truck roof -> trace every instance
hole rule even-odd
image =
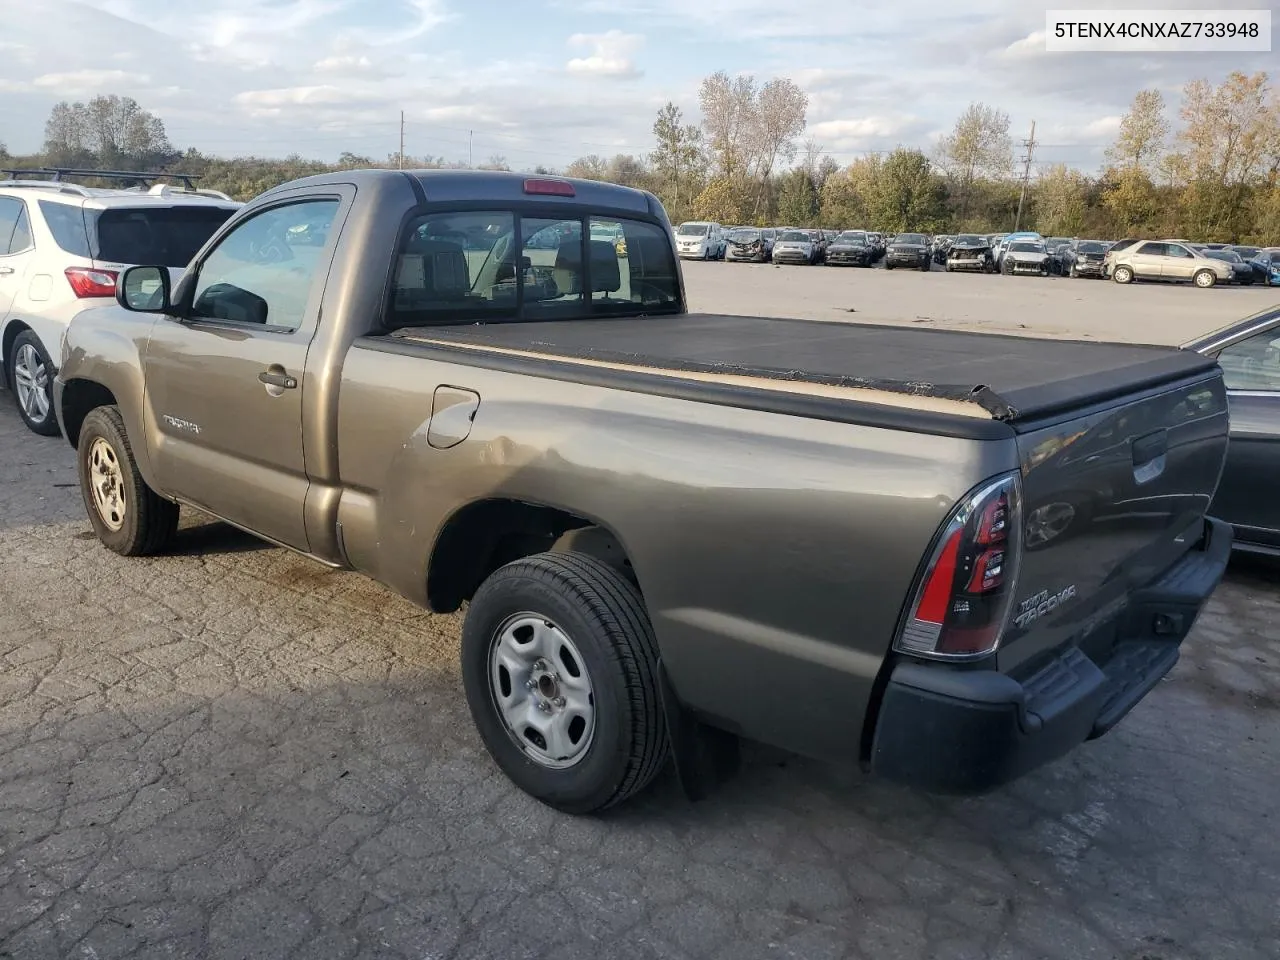
[[[646,191],[598,181],[501,171],[427,169],[411,170],[368,169],[332,172],[292,181],[277,189],[292,189],[330,184],[376,185],[400,178],[410,178],[418,183],[428,202],[527,203],[531,202],[633,212],[653,216],[662,209],[657,200]],[[572,188],[573,195],[565,196],[536,192],[536,184],[565,184]]]
[[[1213,369],[1215,360],[1177,348],[1034,338],[971,332],[809,320],[694,314],[664,317],[455,326],[400,330],[394,336],[459,346],[566,359],[586,364],[649,368],[654,373],[748,379],[766,387],[771,380],[781,390],[807,383],[839,390],[879,391],[929,406],[938,400],[969,407],[978,416],[1001,421],[1025,421],[1102,402]]]

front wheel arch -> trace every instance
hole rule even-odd
[[[81,379],[72,379],[63,385],[61,397],[60,417],[67,440],[73,448],[77,448],[80,430],[86,417],[96,408],[107,406],[118,406],[118,402],[111,390],[96,381]]]

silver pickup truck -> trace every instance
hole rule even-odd
[[[653,195],[613,185],[497,173],[361,171],[300,180],[269,191],[233,215],[174,284],[165,267],[133,267],[119,278],[116,305],[84,312],[71,323],[54,392],[60,425],[77,452],[85,506],[100,541],[123,556],[162,553],[186,504],[330,566],[360,570],[435,612],[468,607],[460,655],[463,686],[480,735],[500,768],[526,792],[565,811],[597,811],[640,791],[670,758],[690,795],[702,795],[733,769],[743,737],[868,770],[930,791],[983,792],[1110,730],[1165,674],[1227,564],[1230,528],[1206,516],[1227,449],[1228,405],[1217,362],[1188,351],[888,327],[688,313],[669,220]]]

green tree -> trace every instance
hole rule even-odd
[[[1109,179],[1102,192],[1102,204],[1109,210],[1120,233],[1132,236],[1148,232],[1156,225],[1160,209],[1160,201],[1155,186],[1145,171],[1137,167],[1130,167],[1122,170],[1110,172]]]
[[[1108,148],[1106,155],[1110,164],[1117,168],[1136,168],[1152,172],[1156,170],[1164,150],[1169,131],[1169,125],[1165,115],[1165,105],[1163,95],[1157,89],[1141,90],[1136,94],[1128,112],[1122,118],[1116,141]]]
[[[743,181],[736,181],[726,177],[716,177],[710,181],[693,202],[693,214],[696,218],[726,224],[743,223],[744,215],[743,211],[749,195],[743,190]]]
[[[796,226],[809,226],[817,219],[819,208],[818,192],[808,171],[798,167],[782,176],[778,197],[778,218],[786,224]]]
[[[55,165],[99,165],[110,168],[145,169],[174,162],[179,156],[170,144],[162,121],[131,98],[105,94],[86,102],[60,102],[52,110],[45,126],[45,154],[49,163]]]
[[[1040,232],[1052,236],[1080,236],[1085,224],[1088,203],[1089,181],[1083,174],[1058,163],[1041,174],[1036,184],[1033,199],[1035,210],[1035,221]]]
[[[693,199],[701,189],[701,172],[705,163],[702,133],[697,126],[685,123],[681,109],[669,101],[659,112],[653,126],[656,145],[648,159],[656,174],[656,192],[672,216],[683,220]]]
[[[945,221],[946,188],[927,157],[920,150],[900,148],[892,152],[883,162],[879,177],[871,189],[869,212],[876,229],[898,232],[906,231],[935,232]]]
[[[963,219],[968,212],[975,183],[979,178],[999,179],[1007,176],[1012,163],[1012,142],[1009,135],[1010,120],[1008,114],[980,102],[970,104],[957,120],[952,132],[943,138],[939,145],[941,157],[957,184],[960,203],[959,216]]]

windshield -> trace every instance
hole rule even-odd
[[[185,268],[208,239],[234,213],[231,209],[199,206],[145,208],[115,208],[98,211],[84,210],[93,259],[111,263],[157,265],[173,268]]]
[[[901,234],[896,238],[895,243],[899,245],[923,245],[926,241],[923,235],[917,234]]]
[[[1045,251],[1042,246],[1038,244],[1030,242],[1015,242],[1010,245],[1010,252],[1031,253],[1041,253]]]
[[[958,235],[952,243],[959,245],[969,245],[984,244],[988,243],[987,239],[976,235]]]
[[[761,231],[757,229],[743,228],[732,230],[728,235],[728,239],[734,242],[752,242],[761,238]]]
[[[684,236],[706,236],[710,227],[706,224],[682,224],[677,231],[678,234]]]
[[[838,235],[837,242],[844,244],[865,244],[867,239],[866,234],[862,232],[851,231],[847,231]]]
[[[1094,254],[1105,253],[1105,246],[1098,242],[1088,241],[1079,244],[1078,249],[1079,253]]]
[[[1253,259],[1261,252],[1260,248],[1236,246],[1232,249],[1244,259]]]
[[[808,234],[797,231],[787,231],[782,234],[779,239],[783,242],[787,242],[810,243],[812,238]]]

